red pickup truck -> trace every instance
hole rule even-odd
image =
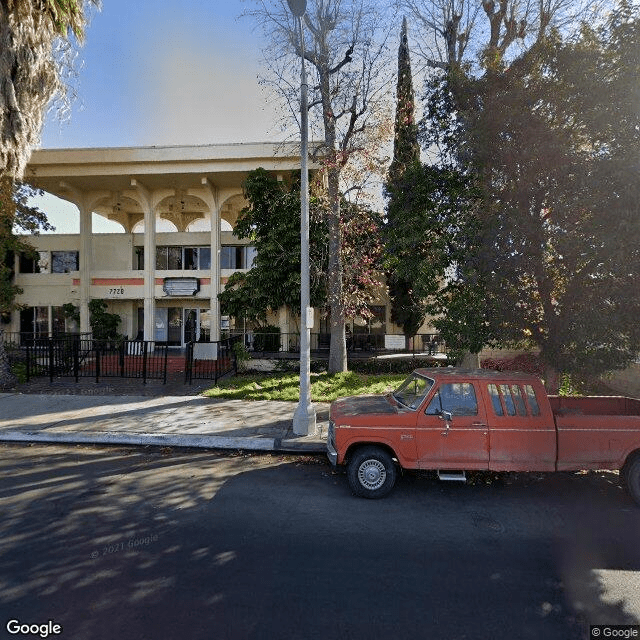
[[[368,498],[385,497],[394,486],[398,468],[436,470],[442,479],[464,479],[464,470],[539,471],[598,469],[619,470],[632,498],[640,505],[640,400],[622,397],[568,397],[548,396],[540,380],[529,374],[483,370],[472,371],[449,368],[415,370],[395,392],[386,395],[341,398],[331,404],[327,448],[332,465],[346,464],[350,487],[356,495]]]

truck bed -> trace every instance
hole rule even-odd
[[[549,400],[557,427],[557,470],[592,469],[619,469],[629,453],[638,446],[638,436],[640,432],[640,400],[617,396],[605,397],[564,397],[550,396]]]
[[[570,397],[549,396],[549,401],[554,414],[559,416],[573,414],[571,415],[616,416],[640,416],[640,400],[621,396],[604,396]]]

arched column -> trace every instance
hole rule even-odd
[[[155,277],[156,255],[156,208],[161,199],[165,196],[165,192],[151,192],[135,179],[131,179],[131,183],[144,214],[144,321],[143,336],[145,341],[153,341],[155,337]]]
[[[209,209],[211,222],[210,240],[211,262],[210,293],[210,312],[211,316],[210,341],[220,341],[220,308],[218,296],[220,292],[220,210],[218,189],[205,177],[201,177],[202,187],[197,189],[189,189],[187,193],[200,197],[207,205]]]
[[[92,274],[92,258],[93,254],[92,233],[92,215],[94,207],[104,198],[108,195],[108,192],[97,191],[89,192],[82,192],[66,182],[61,182],[60,186],[71,195],[68,199],[78,207],[79,215],[80,244],[79,251],[79,274],[80,278],[79,295],[80,333],[91,333],[89,308]]]

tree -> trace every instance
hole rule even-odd
[[[416,51],[429,68],[449,72],[461,71],[470,76],[476,77],[485,73],[489,69],[498,69],[503,62],[530,49],[545,38],[553,27],[559,31],[574,30],[579,26],[581,19],[593,20],[608,3],[603,0],[596,1],[576,0],[542,0],[535,2],[524,2],[516,0],[396,0],[398,6],[411,17],[420,34]]]
[[[504,291],[495,290],[496,299],[491,299],[487,286],[496,281],[494,268],[489,257],[494,249],[506,262],[511,255],[509,246],[497,246],[496,223],[493,217],[496,194],[491,187],[499,182],[489,152],[501,148],[504,142],[500,126],[491,126],[491,119],[499,120],[508,101],[501,102],[509,88],[515,70],[541,52],[552,33],[574,34],[579,31],[580,17],[597,17],[604,4],[558,0],[554,2],[522,3],[517,0],[485,0],[480,3],[467,0],[398,0],[398,4],[412,16],[423,36],[418,51],[429,70],[429,96],[423,130],[425,147],[436,156],[436,164],[441,167],[452,167],[463,173],[482,199],[477,211],[478,220],[481,224],[461,263],[455,264],[445,287],[439,294],[434,309],[439,309],[442,314],[435,324],[458,351],[477,347],[492,340],[506,341],[504,330],[496,320],[504,303]],[[526,100],[520,105],[525,120],[534,102]],[[527,184],[521,181],[522,193],[526,192]],[[480,126],[479,113],[487,127]]]
[[[223,313],[236,317],[266,322],[268,310],[276,310],[283,306],[298,311],[300,294],[300,189],[298,176],[289,181],[278,181],[274,175],[261,168],[250,172],[244,186],[244,195],[250,205],[241,211],[234,233],[239,237],[249,239],[256,248],[256,256],[252,268],[247,272],[237,272],[230,277],[224,291],[219,295]],[[343,273],[343,303],[347,314],[366,316],[368,303],[378,294],[381,247],[379,238],[380,216],[367,208],[343,200],[341,208],[342,255],[345,266]],[[328,206],[326,194],[321,184],[314,181],[310,203],[310,257],[311,305],[324,309],[327,301],[327,228],[326,221]]]
[[[506,73],[488,75],[469,89],[465,105],[466,137],[483,184],[483,242],[473,259],[492,277],[485,279],[487,298],[493,304],[492,329],[502,342],[529,343],[537,347],[548,369],[589,375],[626,366],[640,352],[640,332],[637,321],[640,310],[640,222],[637,149],[640,142],[640,111],[638,91],[631,79],[640,73],[640,14],[623,1],[600,29],[584,27],[578,40],[563,40],[557,32],[511,64]],[[498,140],[499,144],[488,145],[486,140]]]
[[[480,78],[459,75],[435,82],[428,105],[430,141],[440,150],[447,150],[478,187],[477,230],[468,236],[466,249],[459,254],[455,275],[438,296],[444,316],[438,321],[453,345],[470,349],[489,342],[538,348],[549,372],[548,381],[556,370],[591,375],[627,365],[640,348],[637,316],[640,309],[640,294],[637,283],[640,272],[640,229],[636,181],[640,118],[638,92],[630,79],[640,72],[638,15],[624,1],[599,30],[584,26],[579,38],[563,39],[556,31],[502,69],[490,71]],[[442,105],[455,105],[454,118],[442,118]]]
[[[33,146],[37,143],[42,127],[45,110],[54,96],[65,96],[64,69],[68,61],[58,48],[58,43],[64,43],[69,51],[74,43],[82,41],[88,5],[80,0],[11,0],[0,2],[0,40],[3,44],[0,50],[0,241],[7,242],[15,221],[14,182],[22,176]],[[0,373],[0,386],[8,383],[10,376],[4,363]],[[6,244],[0,250],[1,257],[5,257],[10,249]],[[5,261],[0,261],[2,268],[6,269]],[[6,358],[0,358],[0,362],[6,363]],[[0,352],[4,348],[0,339]]]
[[[331,342],[328,368],[330,372],[346,371],[347,365],[345,334],[345,309],[344,305],[341,218],[341,174],[354,155],[367,149],[362,144],[368,130],[375,126],[381,115],[384,102],[386,38],[385,21],[381,19],[378,4],[370,0],[310,0],[304,18],[305,44],[304,57],[311,67],[310,100],[310,123],[321,128],[323,141],[320,151],[327,175],[329,212],[327,217],[328,235],[328,269],[327,292],[330,311]],[[263,30],[268,46],[265,52],[271,81],[295,114],[297,110],[298,81],[296,60],[302,53],[294,19],[283,0],[273,0],[269,4],[256,0],[256,9],[247,12]]]
[[[247,272],[236,272],[230,277],[225,289],[219,296],[223,313],[239,318],[246,318],[250,320],[266,321],[268,311],[284,306],[294,310],[299,306],[300,292],[300,193],[299,178],[289,182],[279,182],[274,175],[260,168],[250,172],[244,186],[244,195],[250,205],[241,211],[234,232],[239,238],[250,239],[257,251],[252,268]],[[317,198],[313,197],[310,208],[310,236],[311,306],[323,306],[326,300],[326,226],[317,213]]]
[[[107,312],[108,305],[104,300],[98,299],[91,299],[89,303],[90,323],[94,340],[103,341],[111,340],[116,341],[122,338],[118,331],[118,327],[122,321],[118,314]]]
[[[26,234],[37,234],[40,229],[47,230],[54,230],[47,220],[46,215],[41,210],[31,204],[31,199],[42,192],[24,183],[16,183],[14,187],[13,200],[15,211],[13,220],[7,216],[0,217],[0,319],[9,317],[14,308],[14,301],[16,296],[23,291],[13,283],[14,267],[14,256],[24,253],[32,256],[35,250],[26,240],[24,235],[18,235],[16,231]]]
[[[393,159],[389,169],[385,191],[388,196],[395,196],[404,201],[402,193],[398,192],[397,186],[407,168],[412,167],[420,162],[420,149],[418,141],[418,130],[415,120],[414,94],[409,49],[406,16],[403,20],[398,56],[398,68],[394,144]],[[391,319],[402,328],[407,340],[417,333],[426,316],[425,300],[417,297],[413,283],[414,272],[409,272],[403,277],[388,268],[386,276],[391,306]],[[387,208],[387,223],[386,228],[390,236],[386,242],[387,251],[390,252],[389,261],[393,264],[398,258],[393,249],[396,244],[393,237],[403,225],[400,218],[410,226],[413,211],[399,211],[399,202],[389,202]],[[412,234],[414,230],[406,230]]]
[[[22,232],[26,234],[33,234],[38,233],[40,229],[49,230],[54,228],[46,221],[46,215],[36,207],[31,204],[31,199],[41,192],[24,183],[15,183],[8,181],[1,184],[6,188],[12,185],[13,189],[11,200],[14,211],[13,217],[1,213],[0,218],[0,323],[9,322],[15,307],[15,298],[22,292],[21,288],[14,284],[14,273],[15,257],[21,254],[34,255],[34,248],[25,240],[25,235],[20,235],[15,232]],[[8,359],[5,353],[4,344],[0,335],[0,388],[13,385],[15,380],[10,370]]]
[[[428,313],[438,315],[442,313],[443,296],[450,293],[455,273],[464,262],[477,226],[476,217],[477,196],[473,187],[463,173],[451,167],[445,168],[417,162],[407,167],[401,176],[386,186],[389,195],[388,218],[384,236],[387,269],[392,270],[394,281],[410,283],[407,308],[411,311],[411,304],[418,306],[416,315]],[[447,344],[453,344],[453,332],[448,332]],[[436,328],[443,329],[436,320]]]

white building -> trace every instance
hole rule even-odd
[[[236,270],[250,268],[254,249],[232,234],[239,212],[246,205],[241,186],[251,170],[261,167],[280,175],[300,168],[299,145],[259,143],[179,147],[38,150],[33,153],[24,180],[78,206],[80,234],[42,234],[28,239],[40,253],[37,261],[16,255],[15,283],[24,290],[17,300],[22,310],[13,313],[7,331],[46,334],[70,330],[69,320],[65,320],[61,305],[71,303],[80,310],[80,332],[90,332],[88,303],[92,298],[108,301],[109,311],[122,317],[121,334],[183,347],[190,339],[217,341],[228,320],[220,317],[218,296],[229,276]],[[389,304],[383,299],[371,308],[374,318],[367,322],[356,319],[349,324],[354,336],[375,333],[377,346],[384,344],[384,335],[402,333],[389,322]],[[279,325],[283,334],[297,333],[297,324],[286,309],[275,311],[269,322]],[[94,233],[91,221],[93,212],[120,224],[122,233]],[[317,313],[314,334],[326,333],[326,320]]]
[[[40,150],[33,153],[24,180],[77,206],[80,220],[80,234],[43,234],[29,239],[41,256],[36,261],[16,256],[15,283],[24,290],[17,300],[23,310],[13,313],[8,331],[46,333],[64,329],[63,304],[72,303],[80,309],[80,332],[90,332],[88,302],[94,298],[107,300],[110,311],[122,317],[121,333],[180,346],[193,338],[219,340],[221,323],[217,296],[231,272],[249,267],[253,257],[252,249],[233,235],[233,225],[245,203],[241,187],[249,171],[261,166],[279,175],[299,168],[299,146],[294,144],[234,144],[189,147],[170,147]],[[93,212],[119,223],[125,233],[95,234],[92,228]]]

